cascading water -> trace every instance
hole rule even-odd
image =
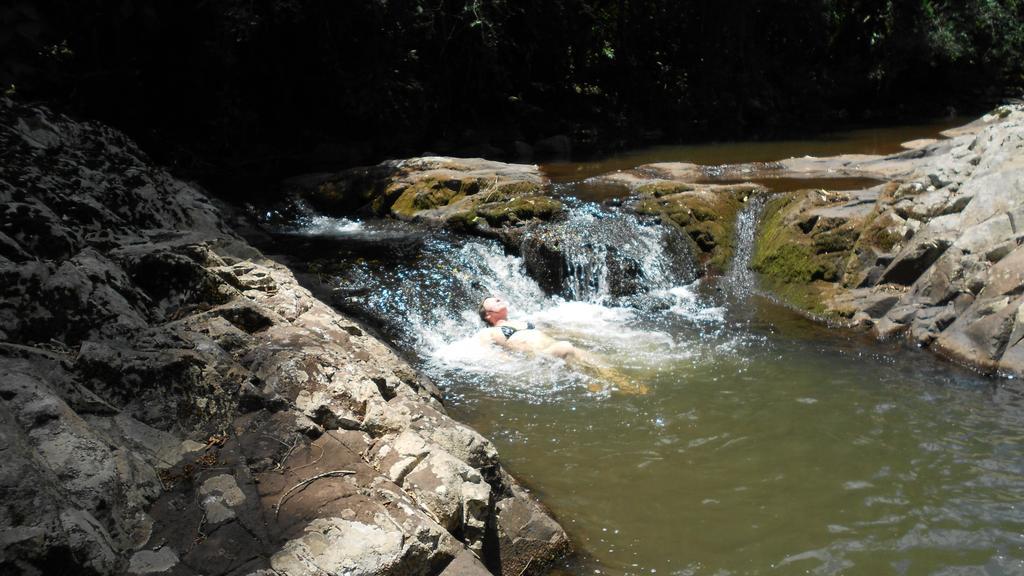
[[[616,298],[666,289],[695,280],[697,267],[682,236],[673,229],[643,222],[632,214],[603,210],[592,204],[582,204],[571,210],[566,220],[536,228],[525,235],[519,247],[531,275],[539,279],[548,291],[576,301],[604,302]]]
[[[309,266],[334,293],[333,303],[378,328],[445,389],[450,412],[494,441],[510,471],[539,489],[582,552],[567,573],[633,576],[644,574],[1024,574],[1020,504],[1024,500],[1023,393],[954,369],[914,350],[897,350],[823,329],[761,298],[747,298],[755,285],[748,269],[761,200],[753,196],[737,217],[736,260],[722,283],[694,281],[685,254],[639,219],[589,206],[575,207],[565,222],[525,231],[514,243],[458,236],[405,223],[325,219],[312,214],[266,219],[277,226],[276,246]],[[625,375],[650,386],[646,395],[592,393],[593,378],[557,360],[508,354],[473,338],[483,326],[475,312],[481,297],[495,292],[513,302],[512,317],[527,317],[545,331],[598,355]]]
[[[747,198],[745,203],[737,215],[734,228],[735,232],[734,253],[732,263],[724,278],[724,286],[735,295],[743,297],[749,296],[756,288],[756,277],[750,266],[754,253],[757,228],[765,205],[766,197],[762,195],[752,195]]]
[[[334,306],[369,321],[404,351],[420,359],[427,372],[450,387],[471,384],[523,396],[551,399],[561,391],[577,389],[593,384],[593,377],[567,368],[562,362],[542,357],[520,357],[478,342],[476,336],[483,327],[475,309],[486,295],[499,295],[512,303],[512,316],[529,319],[555,338],[565,339],[614,363],[639,370],[699,353],[700,344],[683,344],[669,333],[672,323],[688,322],[699,329],[691,333],[719,330],[723,321],[721,309],[709,305],[695,290],[696,266],[685,241],[675,230],[645,222],[631,214],[577,203],[564,221],[526,231],[518,247],[523,256],[510,254],[499,241],[419,229],[414,225],[374,221],[362,223],[313,215],[304,207],[293,207],[290,217],[265,218],[280,234],[307,242],[318,239],[326,246],[301,250],[316,255],[315,269],[332,285]]]

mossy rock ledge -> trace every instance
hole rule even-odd
[[[663,223],[680,229],[692,242],[692,250],[709,274],[720,274],[727,269],[735,249],[735,225],[737,214],[748,199],[757,194],[766,194],[766,189],[761,186],[749,183],[733,184],[703,184],[656,178],[639,178],[629,183],[633,193],[625,206],[638,214],[658,217]],[[641,167],[636,170],[642,174],[645,167]]]
[[[867,160],[878,173],[888,173],[887,182],[864,190],[837,192],[815,189],[778,194],[768,201],[760,222],[752,268],[760,274],[762,286],[786,303],[824,320],[869,329],[879,338],[901,337],[982,371],[1018,375],[1024,372],[1024,106],[1007,106],[964,127],[947,132],[945,140],[917,143],[907,152]]]
[[[319,210],[334,214],[368,213],[378,216],[388,216],[403,220],[433,223],[466,230],[505,227],[536,220],[548,220],[563,211],[562,203],[548,195],[549,184],[536,165],[510,164],[474,158],[420,157],[402,160],[390,160],[374,166],[349,169],[340,173],[308,176],[291,180],[286,185],[297,191]]]

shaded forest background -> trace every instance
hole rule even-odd
[[[161,161],[199,178],[248,178],[253,182],[330,163],[336,167],[431,151],[515,158],[515,141],[531,142],[560,133],[569,137],[578,153],[658,141],[778,137],[840,126],[982,110],[1007,97],[1020,97],[1024,83],[1024,0],[341,0],[209,0],[37,1],[12,0],[0,7],[0,87],[20,99],[49,101],[83,116],[101,119],[129,132]]]

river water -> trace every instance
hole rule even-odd
[[[586,203],[575,204],[565,233],[578,234],[580,273],[567,279],[563,296],[548,296],[526,272],[523,260],[492,241],[424,231],[410,225],[330,219],[309,214],[277,221],[282,246],[302,251],[334,289],[336,306],[373,322],[446,390],[450,412],[494,441],[508,470],[539,495],[569,532],[580,553],[557,571],[568,574],[1024,574],[1024,391],[1016,381],[985,379],[924,352],[816,325],[758,295],[755,276],[745,268],[760,207],[752,202],[739,216],[740,248],[732,270],[724,278],[695,280],[667,255],[666,241],[651,224]],[[619,375],[610,380],[555,360],[508,355],[477,343],[474,334],[482,327],[474,309],[483,294],[501,294],[513,303],[512,314],[596,354]],[[594,255],[609,246],[640,262],[649,291],[630,297],[610,295],[608,272]],[[769,157],[715,156],[717,163],[779,158],[784,152]],[[825,153],[862,152],[829,141]]]

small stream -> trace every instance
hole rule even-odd
[[[540,496],[570,533],[580,553],[559,570],[568,574],[744,575],[749,574],[1024,574],[1024,390],[1014,381],[985,379],[920,351],[818,326],[757,295],[757,278],[747,269],[762,203],[753,196],[737,218],[738,249],[732,268],[720,279],[698,279],[695,265],[657,225],[611,209],[576,201],[566,223],[530,234],[557,234],[569,265],[559,286],[543,288],[528,273],[530,233],[516,251],[494,241],[435,232],[404,224],[324,218],[299,207],[268,219],[284,252],[302,255],[333,289],[333,305],[372,323],[446,390],[450,412],[495,442],[507,468]],[[639,395],[553,359],[512,355],[478,343],[477,303],[488,294],[502,295],[513,304],[512,314],[596,354],[647,393]]]

